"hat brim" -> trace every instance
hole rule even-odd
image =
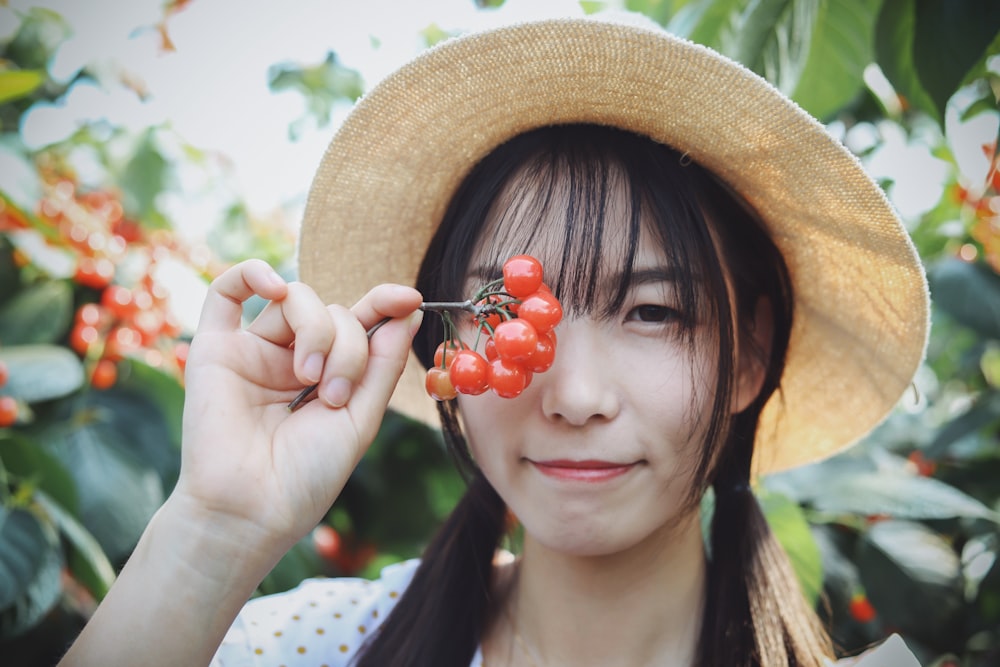
[[[757,475],[823,459],[851,445],[883,421],[907,388],[925,353],[929,309],[925,276],[910,238],[885,196],[856,159],[814,119],[755,73],[707,48],[654,29],[587,19],[548,20],[463,36],[437,45],[379,83],[358,104],[337,132],[321,162],[309,194],[300,237],[299,276],[326,301],[351,305],[376,283],[391,282],[412,285],[425,250],[454,191],[472,166],[499,144],[529,129],[553,124],[596,123],[628,129],[674,147],[719,176],[756,208],[788,263],[795,295],[795,317],[782,387],[761,413],[753,468]],[[436,409],[423,388],[423,369],[413,354],[389,406],[424,422],[438,424]]]

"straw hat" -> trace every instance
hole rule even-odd
[[[359,102],[331,142],[312,183],[300,236],[300,277],[329,302],[352,304],[378,282],[413,284],[423,254],[451,196],[470,168],[496,146],[529,129],[550,124],[591,123],[623,127],[674,147],[717,174],[755,206],[786,259],[793,280],[796,312],[781,395],[770,400],[761,417],[754,463],[755,474],[793,467],[832,455],[857,441],[883,420],[908,387],[924,353],[928,328],[928,295],[921,264],[905,230],[884,195],[853,156],[816,121],[756,74],[711,50],[647,26],[586,18],[549,20],[505,27],[444,41],[383,80]],[[437,425],[435,406],[423,389],[423,370],[412,354],[390,407],[415,418]]]

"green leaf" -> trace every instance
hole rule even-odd
[[[939,123],[943,123],[943,113],[937,106],[921,82],[914,56],[917,15],[915,0],[885,0],[876,25],[876,61],[894,88],[907,102],[911,107],[923,110]]]
[[[164,220],[156,205],[156,198],[166,189],[169,167],[167,161],[161,154],[156,143],[156,128],[148,128],[139,141],[131,157],[125,166],[118,182],[123,191],[122,204],[130,217],[141,220],[148,226],[156,226]]]
[[[805,596],[814,606],[818,600],[823,583],[823,566],[819,549],[814,539],[808,522],[800,506],[788,497],[762,488],[756,494],[772,531],[788,555]]]
[[[45,72],[37,70],[9,70],[0,72],[0,105],[29,95],[45,82]]]
[[[812,37],[819,11],[819,0],[760,0],[748,3],[738,18],[722,36],[720,46],[725,53],[765,77],[786,94],[790,94],[796,86],[811,46]]]
[[[981,502],[954,487],[933,478],[905,475],[898,473],[869,473],[835,478],[817,488],[810,502],[818,511],[836,514],[851,514],[865,517],[883,515],[901,518],[939,519],[958,517],[982,518],[997,522],[998,516]]]
[[[77,510],[78,498],[73,478],[59,460],[54,457],[36,442],[12,431],[8,435],[0,440],[0,462],[9,475],[16,478],[22,484],[28,484],[43,491],[72,512]]]
[[[837,525],[819,524],[811,527],[811,531],[822,562],[825,593],[829,596],[829,603],[832,609],[845,609],[854,593],[860,589],[860,579],[857,567],[853,561],[845,555],[845,551],[853,551],[853,546],[847,543],[851,536],[838,529]]]
[[[10,379],[1,391],[29,403],[62,397],[78,389],[84,383],[84,368],[78,357],[67,348],[53,345],[21,345],[8,347],[0,347],[0,360],[7,364]]]
[[[0,308],[0,343],[6,346],[16,345],[56,343],[66,332],[72,320],[73,312],[73,298],[72,289],[66,280],[46,280],[24,288]]]
[[[716,49],[760,74],[815,116],[824,119],[832,116],[858,96],[863,89],[862,71],[873,59],[872,40],[879,4],[870,0],[840,0],[836,3],[817,0],[701,0],[685,4],[666,24],[670,31]]]
[[[947,453],[950,445],[968,435],[982,430],[1000,421],[1000,392],[994,391],[989,391],[978,397],[969,409],[951,420],[942,427],[935,438],[927,449],[927,455],[933,459],[939,458]],[[987,441],[984,449],[993,450],[996,446],[992,438]]]
[[[21,15],[21,24],[13,38],[5,47],[4,57],[26,69],[45,70],[50,62],[52,57],[62,42],[72,34],[72,29],[67,20],[55,10],[39,7],[32,7]]]
[[[954,93],[965,81],[970,70],[983,59],[987,48],[1000,32],[1000,3],[993,1],[922,0],[916,3],[916,22],[913,43],[913,56],[919,79],[933,102],[940,118],[944,117],[945,106]]]
[[[821,2],[812,27],[799,29],[812,29],[812,35],[804,65],[799,66],[797,80],[789,96],[818,119],[825,120],[831,118],[859,95],[864,90],[863,71],[874,59],[874,31],[881,2],[870,0],[838,0],[834,2]],[[778,64],[781,69],[796,72],[795,64],[779,57]],[[776,55],[781,56],[784,52],[779,49]]]
[[[20,290],[20,270],[14,260],[13,247],[5,235],[0,235],[0,304],[16,295]],[[0,196],[0,208],[6,207],[6,202]],[[0,161],[4,157],[0,152]]]
[[[691,2],[688,0],[626,0],[624,9],[643,14],[661,25],[666,26],[672,18],[680,11],[693,4],[701,4]]]
[[[34,626],[58,601],[61,591],[61,575],[62,559],[55,536],[41,524],[37,517],[24,509],[11,509],[0,505],[0,639],[13,637]]]
[[[181,428],[184,394],[183,389],[175,378],[136,360],[131,360],[120,366],[118,382],[112,388],[102,391],[90,391],[80,398],[74,409],[88,416],[86,428],[91,429],[102,442],[121,442],[139,464],[156,471],[164,489],[171,489],[179,473],[181,438]]]
[[[304,67],[294,64],[279,64],[272,67],[269,72],[269,87],[274,91],[295,90],[304,96],[310,116],[315,119],[318,126],[323,127],[329,124],[334,103],[347,102],[352,103],[360,97],[364,90],[363,81],[359,72],[341,65],[334,51],[329,51],[324,61],[314,66]],[[429,27],[435,37],[439,37],[440,28],[434,31]],[[430,34],[425,30],[425,39]]]
[[[938,262],[928,268],[928,279],[934,306],[947,313],[960,323],[989,338],[995,339],[1000,338],[1000,277],[986,263],[972,263],[950,258]]]
[[[973,75],[982,71],[982,64],[1000,30],[1000,4],[993,2],[958,2],[949,0],[886,0],[878,21],[876,42],[877,62],[895,88],[913,107],[924,110],[942,125],[946,105],[956,91]]]
[[[931,641],[945,641],[957,635],[964,599],[964,584],[959,557],[944,539],[932,530],[920,524],[906,521],[883,521],[872,526],[861,539],[857,559],[863,583],[868,596],[884,624]]]
[[[99,602],[107,594],[116,577],[113,566],[93,535],[82,526],[68,511],[52,498],[43,493],[36,493],[33,498],[52,520],[56,526],[66,538],[70,548],[68,555],[69,568],[75,576]]]
[[[996,113],[998,106],[998,99],[990,89],[984,95],[969,105],[962,113],[960,117],[962,122],[966,122],[979,115],[985,113]]]
[[[60,421],[38,435],[39,440],[71,473],[77,486],[79,501],[78,519],[95,538],[113,563],[122,562],[131,551],[149,520],[164,500],[163,485],[155,470],[142,464],[132,449],[139,444],[115,430],[111,416],[92,410],[77,412],[72,427]]]
[[[730,25],[738,19],[746,0],[695,0],[680,8],[670,19],[666,25],[668,31],[696,42],[717,49],[721,48],[722,35],[730,29]]]

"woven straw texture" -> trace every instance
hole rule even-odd
[[[928,290],[920,262],[904,229],[879,187],[867,176],[856,159],[817,122],[754,73],[708,49],[652,29],[586,19],[564,19],[518,25],[449,40],[428,51],[381,82],[357,106],[335,136],[320,165],[309,196],[300,237],[300,277],[329,302],[351,304],[381,281],[413,285],[420,260],[450,197],[468,170],[495,146],[524,131],[541,125],[580,122],[607,124],[640,132],[689,154],[741,193],[759,211],[790,267],[796,295],[796,316],[782,392],[766,406],[757,438],[754,474],[789,468],[829,456],[856,442],[884,419],[908,387],[924,353],[928,326]],[[413,356],[390,406],[412,417],[437,424],[436,412],[423,387],[423,370]]]

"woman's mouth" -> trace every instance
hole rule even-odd
[[[609,480],[625,474],[633,469],[638,463],[631,463],[625,464],[599,460],[555,460],[535,461],[528,459],[542,474],[552,478],[571,481],[591,482],[595,483]]]

